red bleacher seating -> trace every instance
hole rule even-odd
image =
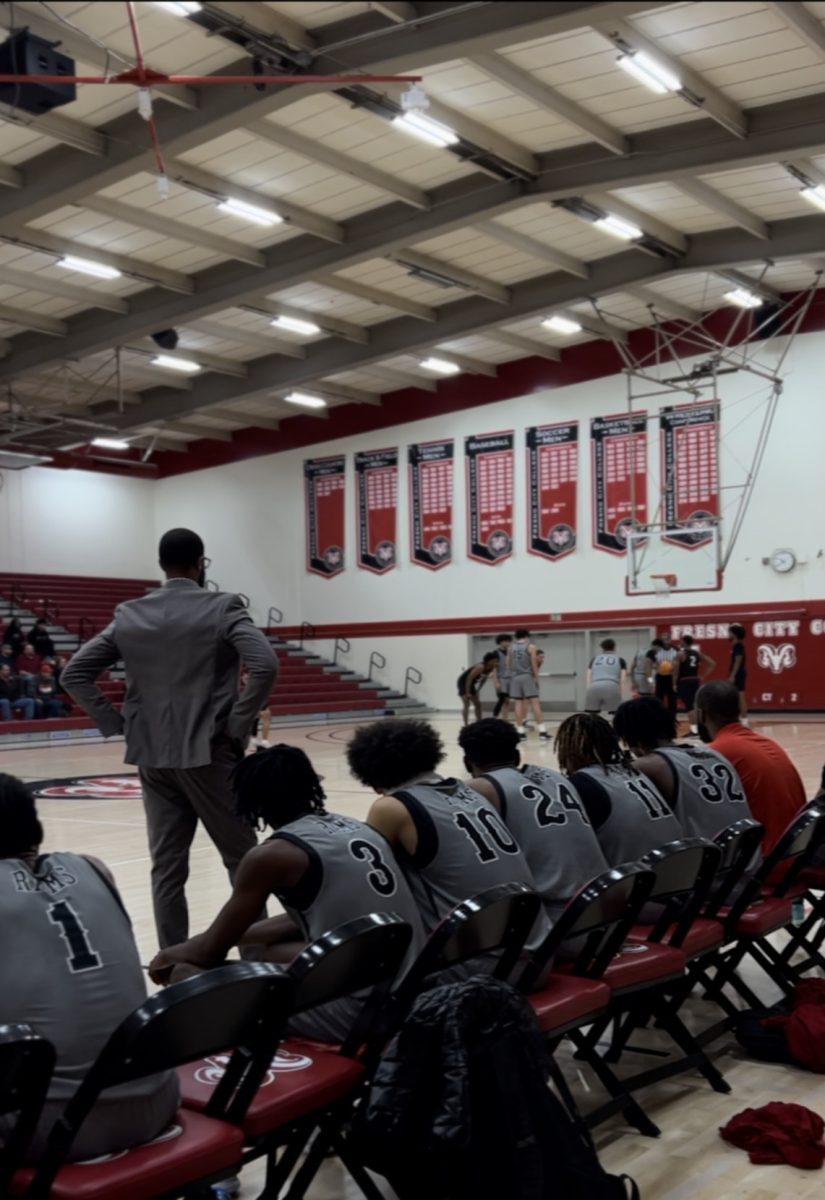
[[[159,585],[157,581],[27,574],[0,572],[0,598],[9,599],[13,592],[19,603],[38,615],[45,607],[53,617],[51,623],[76,634],[84,620],[84,637],[101,630],[108,624],[117,605]],[[374,688],[364,688],[320,663],[307,661],[278,648],[280,671],[276,687],[270,699],[270,708],[274,718],[355,712],[379,713],[384,711],[384,702]],[[0,722],[0,732],[28,733],[89,728],[91,723],[77,706],[72,706],[66,719]],[[101,688],[117,706],[123,701],[124,682],[102,676]]]

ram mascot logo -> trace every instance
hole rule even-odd
[[[778,675],[784,670],[794,667],[797,661],[796,649],[792,644],[786,642],[777,646],[765,643],[758,646],[757,653],[757,662],[760,667],[770,670],[773,674]]]

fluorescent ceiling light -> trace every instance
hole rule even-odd
[[[92,446],[106,449],[122,451],[130,449],[130,443],[126,440],[104,437],[97,437],[92,440]]]
[[[186,17],[200,11],[203,5],[195,0],[153,0],[155,6],[167,11],[175,15]]]
[[[761,297],[743,287],[738,287],[731,291],[725,293],[723,297],[732,304],[744,309],[754,309],[760,307],[764,302]]]
[[[582,326],[576,321],[560,315],[555,315],[542,321],[542,325],[549,330],[556,333],[567,335],[573,335],[582,332]]]
[[[298,391],[294,391],[286,395],[284,398],[287,403],[314,409],[322,408],[327,406],[326,400],[321,397],[307,393]]]
[[[433,372],[447,376],[455,375],[461,372],[461,368],[453,362],[437,357],[430,357],[420,362],[420,366],[425,369]]]
[[[72,255],[67,255],[57,261],[57,265],[66,269],[81,272],[98,278],[110,280],[120,278],[122,273],[119,269],[96,262]]]
[[[221,211],[262,226],[270,226],[282,223],[283,219],[279,214],[235,198],[230,197],[218,203],[217,207]]]
[[[194,361],[182,358],[178,358],[166,355],[159,355],[151,358],[151,364],[165,369],[188,373],[195,373],[201,370],[201,365]]]
[[[393,125],[397,126],[416,137],[438,147],[443,148],[456,144],[459,140],[457,133],[448,126],[418,111],[409,111],[393,118]]]
[[[631,222],[612,214],[608,214],[594,222],[597,227],[617,238],[627,241],[643,238],[643,230]]]
[[[682,88],[682,82],[674,73],[642,51],[633,51],[620,55],[617,61],[620,67],[652,91],[658,94],[665,94],[669,92],[679,92]]]
[[[821,209],[825,209],[825,186],[819,185],[811,185],[803,188],[800,194],[808,201]]]
[[[296,333],[307,335],[313,335],[321,332],[321,328],[314,322],[289,316],[282,315],[275,318],[271,321],[271,325],[280,329]]]

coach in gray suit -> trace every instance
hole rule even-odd
[[[188,938],[188,913],[185,894],[191,844],[200,818],[232,878],[239,861],[257,841],[254,831],[234,815],[229,776],[241,758],[260,709],[265,706],[278,670],[277,657],[238,596],[204,589],[206,561],[201,537],[185,528],[167,532],[160,541],[159,560],[167,579],[163,587],[119,606],[111,624],[83,647],[64,670],[60,681],[106,737],[125,733],[127,762],[138,766],[143,792],[152,865],[152,889],[155,919],[161,948]],[[122,715],[95,684],[100,674],[121,659],[125,664],[127,683]],[[238,695],[240,662],[249,669],[248,683]]]

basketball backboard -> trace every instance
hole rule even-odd
[[[655,595],[666,597],[673,593],[720,590],[722,583],[720,527],[718,521],[709,520],[693,527],[687,524],[676,527],[649,527],[629,530],[627,536],[627,570],[626,591],[628,595]]]

